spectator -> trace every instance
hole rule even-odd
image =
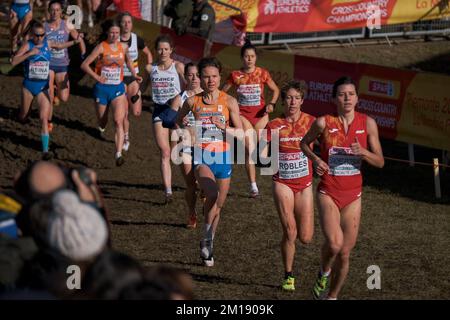
[[[194,34],[206,39],[211,43],[215,25],[215,12],[211,5],[210,6],[207,0],[193,0],[194,4],[194,8],[192,17],[190,22],[187,28],[186,27],[186,32]]]
[[[193,11],[193,4],[192,0],[171,0],[165,5],[163,13],[168,17],[172,18],[171,24],[171,28],[174,30],[177,35],[181,35],[185,33],[186,29],[189,24],[192,17]]]

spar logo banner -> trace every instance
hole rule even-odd
[[[413,22],[422,18],[427,19],[440,19],[450,15],[448,0],[389,0],[337,0],[222,0],[225,2],[242,10],[247,18],[247,32],[312,32],[344,29],[361,28],[378,23],[381,25]],[[215,9],[218,21],[225,19],[232,14],[237,14],[234,10],[227,8],[216,3],[211,2]]]

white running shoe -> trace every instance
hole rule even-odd
[[[211,267],[214,265],[213,252],[213,240],[204,239],[200,241],[200,246],[201,250],[200,254],[202,259],[205,266]]]
[[[123,145],[122,150],[126,152],[129,150],[130,142],[127,140],[126,139]]]

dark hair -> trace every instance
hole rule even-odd
[[[120,14],[117,19],[117,20],[119,23],[120,25],[120,23],[124,17],[128,17],[132,18],[132,15],[127,11],[125,11],[121,13]]]
[[[357,88],[356,84],[353,79],[349,76],[344,76],[335,81],[335,82],[333,85],[332,93],[332,97],[335,98],[337,95],[337,90],[339,86],[349,84],[354,85],[356,91]]]
[[[64,9],[63,6],[62,2],[59,0],[51,0],[48,5],[48,10],[50,10],[50,7],[54,4],[56,3],[59,4],[62,10]]]
[[[245,41],[245,42],[240,51],[240,55],[242,59],[243,58],[246,50],[250,50],[250,49],[254,50],[256,55],[258,55],[257,49],[256,48],[247,37]]]
[[[106,250],[100,254],[88,269],[82,281],[82,288],[87,298],[91,298],[105,300],[114,300],[119,299],[124,289],[131,285],[142,282],[144,278],[143,273],[143,269],[140,263],[133,258],[125,254],[112,250]]]
[[[174,46],[173,40],[169,35],[165,34],[162,34],[158,36],[155,41],[155,45],[154,47],[156,51],[158,48],[159,43],[164,42],[169,44],[172,49]]]
[[[291,89],[293,89],[297,91],[301,94],[303,100],[306,96],[308,90],[306,82],[303,80],[299,81],[294,79],[284,83],[281,89],[281,98],[284,100],[286,98],[287,92]]]
[[[222,66],[219,60],[215,57],[206,57],[208,58],[203,58],[199,61],[198,65],[199,73],[201,74],[204,68],[205,69],[207,67],[216,67],[219,71],[220,74],[222,70]]]
[[[35,21],[32,25],[32,30],[39,28],[40,28],[44,29],[44,25],[40,22],[39,21]]]
[[[190,62],[186,64],[185,67],[184,71],[185,75],[187,75],[188,69],[192,67],[196,67],[198,70],[198,66],[195,63],[191,62]]]
[[[118,27],[121,29],[120,23],[116,20],[115,19],[113,20],[108,20],[104,21],[101,25],[102,31],[102,33],[99,39],[101,43],[101,41],[105,41],[108,37],[108,33],[111,27]]]

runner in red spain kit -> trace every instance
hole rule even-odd
[[[316,120],[302,141],[301,146],[304,153],[313,161],[317,174],[322,178],[317,190],[317,195],[322,229],[325,237],[325,242],[322,248],[322,254],[321,269],[313,290],[313,296],[317,299],[336,299],[343,285],[349,270],[349,256],[356,243],[360,221],[362,184],[361,165],[362,160],[373,166],[380,168],[384,166],[384,160],[378,134],[377,124],[374,119],[355,111],[355,107],[358,101],[356,86],[352,79],[348,77],[343,77],[336,81],[333,87],[333,99],[337,107],[337,114],[320,117]],[[312,151],[310,143],[319,137],[321,144],[321,157],[316,156]],[[328,284],[330,284],[330,289],[327,295]]]
[[[243,66],[240,70],[232,71],[223,89],[224,92],[228,92],[233,85],[236,89],[237,97],[242,123],[245,131],[263,129],[267,124],[269,120],[269,113],[274,111],[275,104],[279,96],[279,89],[266,69],[256,66],[257,55],[256,48],[249,42],[247,42],[241,49],[241,57],[243,62]],[[256,183],[256,175],[255,164],[250,160],[250,156],[255,148],[254,141],[247,136],[245,142],[245,161],[247,174],[250,184],[250,197],[255,198],[260,194]],[[272,92],[272,98],[267,105],[264,97],[264,90],[266,84]]]
[[[311,242],[314,227],[313,208],[312,173],[312,163],[303,153],[300,148],[300,142],[311,126],[315,119],[314,117],[301,111],[301,108],[306,91],[306,83],[294,80],[286,83],[281,90],[281,95],[285,110],[284,117],[274,119],[267,124],[267,137],[270,142],[272,130],[278,130],[279,136],[278,172],[273,175],[273,194],[276,207],[282,224],[283,234],[281,242],[281,250],[285,273],[282,285],[283,290],[291,291],[295,290],[295,279],[293,275],[293,266],[296,248],[297,237],[304,244]]]

